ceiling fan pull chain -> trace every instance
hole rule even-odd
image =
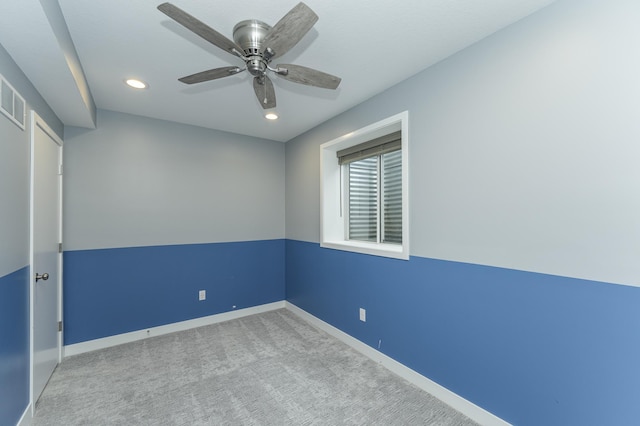
[[[267,94],[267,89],[263,76],[262,82],[264,90],[264,94],[263,103],[266,105],[268,103]]]

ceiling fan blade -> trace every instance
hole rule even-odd
[[[310,68],[298,65],[290,64],[281,64],[277,66],[277,73],[280,77],[293,82],[322,88],[335,90],[339,85],[341,81],[341,78]]]
[[[236,74],[244,70],[240,68],[233,66],[229,66],[227,67],[217,68],[204,71],[180,78],[178,80],[186,84],[191,84],[209,81],[225,77]]]
[[[253,85],[256,96],[261,106],[265,109],[270,109],[276,107],[276,103],[275,92],[273,84],[269,78],[265,75],[263,76],[256,76],[253,81]]]
[[[171,3],[167,2],[159,5],[157,8],[162,12],[172,19],[206,40],[223,50],[238,57],[242,49],[226,37],[191,15]],[[234,53],[234,49],[237,53]]]
[[[318,16],[305,4],[300,2],[272,27],[265,37],[263,43],[264,51],[269,48],[274,52],[272,58],[280,57],[286,53],[301,40],[304,35],[310,30],[318,19]]]

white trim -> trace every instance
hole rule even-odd
[[[135,331],[79,343],[65,346],[64,349],[64,356],[66,357],[102,349],[126,343],[142,340],[147,338],[195,328],[227,321],[279,309],[285,308],[285,301],[281,301],[232,311],[175,323]]]
[[[344,332],[312,315],[289,302],[285,303],[287,309],[312,325],[342,341],[364,355],[401,377],[437,398],[481,425],[490,426],[511,426],[509,423],[478,406],[422,375],[384,354],[376,350]]]
[[[32,405],[33,404],[29,403],[22,415],[16,426],[30,426],[32,423],[33,416],[32,411]]]
[[[321,247],[406,260],[409,259],[409,145],[409,111],[405,111],[320,145],[320,243]],[[402,159],[402,245],[360,242],[346,239],[344,214],[345,210],[342,201],[342,192],[344,184],[341,180],[341,167],[338,163],[336,153],[340,150],[386,135],[396,131],[401,131]]]
[[[62,324],[62,328],[58,333],[58,363],[62,362],[63,358],[64,336],[64,311],[63,307],[64,293],[64,272],[63,251],[59,248],[57,257],[58,265],[58,322]],[[59,156],[59,165],[58,163],[59,173],[58,177],[59,185],[59,210],[58,215],[59,225],[59,232],[58,239],[59,247],[63,247],[63,208],[64,210],[63,203],[63,157],[64,146],[62,141],[60,141]]]

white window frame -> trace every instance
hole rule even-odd
[[[405,260],[409,260],[409,185],[408,178],[409,174],[408,147],[409,136],[408,129],[408,110],[320,145],[320,241],[321,247],[387,257]],[[352,240],[348,240],[346,229],[348,225],[345,220],[347,212],[343,178],[337,156],[337,151],[401,130],[402,173],[402,244],[378,243]]]

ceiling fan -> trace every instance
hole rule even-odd
[[[212,69],[180,78],[179,81],[188,84],[198,83],[231,76],[246,70],[253,76],[253,87],[257,98],[264,110],[276,107],[276,98],[273,84],[267,75],[268,71],[292,82],[328,89],[336,89],[341,82],[341,78],[310,68],[293,64],[279,64],[274,67],[270,65],[272,60],[285,54],[300,41],[318,20],[318,16],[305,4],[301,2],[292,9],[272,27],[265,23],[255,19],[241,21],[233,28],[233,42],[201,21],[169,2],[158,5],[158,9],[172,19],[219,48],[245,61],[245,67],[231,66]]]

